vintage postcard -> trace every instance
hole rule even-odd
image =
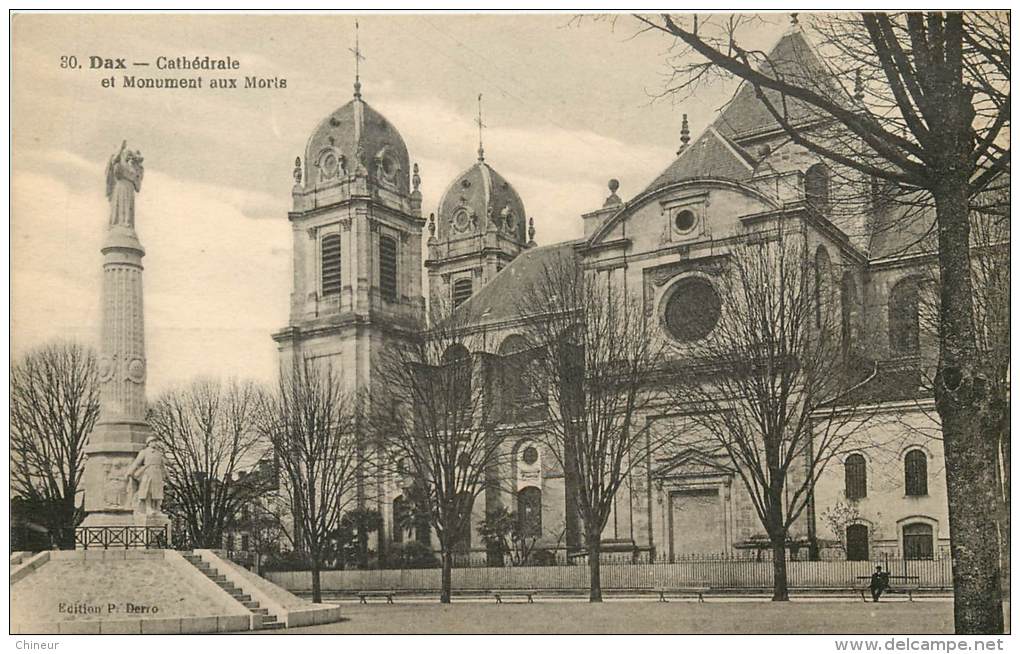
[[[61,634],[751,634],[830,634],[837,649],[946,649],[945,634],[979,635],[956,649],[1001,649],[1010,630],[1010,12],[919,10],[905,13],[158,13],[11,13],[10,633],[29,649]]]

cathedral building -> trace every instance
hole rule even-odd
[[[427,327],[426,308],[447,304],[466,317],[464,345],[472,355],[508,355],[526,348],[517,296],[552,258],[568,256],[640,299],[677,353],[692,335],[682,322],[691,314],[726,310],[703,300],[722,272],[717,263],[730,244],[747,238],[749,225],[783,220],[802,229],[820,290],[839,303],[841,339],[878,363],[862,408],[872,418],[840,457],[831,461],[791,534],[791,555],[802,559],[818,544],[822,556],[854,558],[932,558],[949,546],[948,514],[942,448],[932,403],[919,389],[917,363],[933,346],[919,326],[919,291],[927,255],[910,227],[900,224],[873,192],[852,211],[835,210],[845,199],[848,175],[836,171],[788,138],[746,82],[715,120],[691,140],[685,115],[676,159],[640,191],[624,201],[614,179],[602,205],[581,216],[583,238],[537,247],[522,197],[479,149],[477,160],[450,182],[431,220],[424,219],[417,170],[396,127],[364,101],[358,83],[352,100],[325,118],[312,133],[293,173],[293,272],[289,325],[274,334],[283,367],[302,360],[326,359],[338,367],[353,388],[372,391],[374,365],[389,344],[414,337]],[[668,450],[647,459],[633,471],[619,494],[604,533],[606,551],[637,560],[675,560],[687,557],[754,556],[762,549],[764,532],[740,479],[703,457]],[[487,555],[475,528],[488,508],[503,505],[526,517],[539,546],[563,558],[580,547],[566,476],[543,444],[541,417],[525,414],[500,430],[509,461],[499,475],[504,483],[476,501],[463,549],[481,561]],[[379,478],[369,501],[385,518],[375,546],[379,551],[406,538],[394,518],[402,499],[400,487]],[[821,69],[804,35],[794,28],[779,39],[768,59]],[[667,412],[640,417],[687,428]],[[794,111],[794,121],[806,126],[812,118]],[[700,315],[712,325],[718,316]]]

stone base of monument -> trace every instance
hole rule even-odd
[[[109,634],[114,633],[155,634],[237,632],[333,622],[340,619],[339,607],[312,603],[295,596],[212,551],[180,552],[173,550],[123,548],[53,551],[12,556],[11,585],[11,632],[19,634]]]

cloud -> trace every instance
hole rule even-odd
[[[233,188],[183,181],[149,169],[137,200],[137,230],[146,249],[144,278],[150,388],[156,391],[172,382],[198,375],[245,376],[268,380],[276,373],[276,354],[269,333],[285,325],[289,291],[290,228],[286,221],[250,220],[245,207],[259,206],[266,198]],[[63,181],[63,175],[17,170],[12,177],[13,224],[12,327],[16,354],[57,337],[73,337],[94,345],[98,340],[98,311],[102,258],[99,251],[108,213],[100,167],[68,152],[43,152],[41,160],[79,170],[89,190],[81,190]]]

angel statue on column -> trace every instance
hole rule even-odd
[[[126,150],[126,141],[123,141],[119,153],[111,157],[106,170],[106,195],[111,204],[109,225],[112,227],[120,225],[134,229],[134,193],[139,192],[144,172],[142,164],[143,158],[139,151]]]

